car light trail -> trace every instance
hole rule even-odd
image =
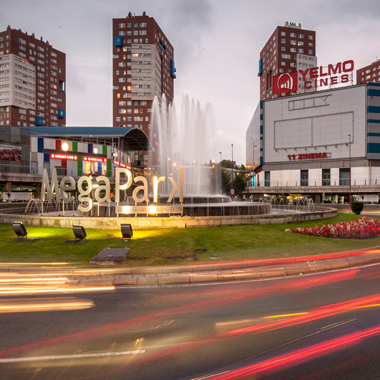
[[[0,295],[15,295],[38,294],[61,293],[73,293],[92,292],[111,291],[116,290],[114,286],[90,287],[69,287],[69,285],[65,288],[62,287],[58,288],[30,288],[32,287],[24,288],[9,288],[6,290],[0,290]]]
[[[242,378],[268,372],[273,373],[305,362],[347,347],[357,344],[362,340],[379,334],[380,332],[380,326],[349,334],[317,344],[313,345],[282,355],[248,366],[232,371],[226,374],[210,377],[214,380],[225,380]]]
[[[243,328],[231,331],[225,334],[233,336],[236,335],[250,333],[260,333],[304,323],[327,317],[351,310],[361,306],[365,306],[368,304],[373,304],[374,301],[380,301],[380,294],[341,303],[324,306],[314,310],[304,315],[300,315],[289,319],[258,325]]]
[[[94,302],[90,300],[82,300],[72,297],[64,297],[60,298],[52,298],[30,299],[19,299],[0,301],[0,313],[8,313],[31,312],[51,311],[72,310],[79,310],[86,309],[90,308],[94,306]]]
[[[98,353],[88,354],[61,355],[47,356],[32,357],[12,358],[0,359],[0,364],[10,363],[27,362],[39,361],[58,360],[78,359],[89,358],[109,357],[114,356],[132,355],[145,353],[145,350],[133,350],[135,351],[111,352]]]
[[[304,312],[302,313],[286,314],[280,315],[268,316],[264,317],[265,319],[276,318],[282,318],[292,316],[303,315],[308,314],[308,312]]]

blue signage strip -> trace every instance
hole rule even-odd
[[[172,59],[170,62],[170,68],[171,76],[174,78],[176,78],[176,72],[175,63]]]
[[[259,62],[259,67],[258,76],[261,76],[263,72],[263,59],[260,59]]]

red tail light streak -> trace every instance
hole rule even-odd
[[[305,362],[350,346],[360,343],[361,340],[380,334],[380,327],[379,325],[372,328],[349,334],[317,344],[313,345],[282,355],[248,366],[235,370],[229,372],[221,375],[212,376],[207,379],[218,380],[239,379],[249,377],[250,379],[255,375],[266,373],[273,373]]]

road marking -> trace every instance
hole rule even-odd
[[[338,322],[334,324],[326,326],[321,328],[320,330],[325,330],[333,328],[338,327],[351,322],[356,320],[357,318],[349,320],[347,320],[342,322]]]
[[[209,379],[209,378],[224,374],[228,373],[229,372],[231,371],[225,371],[223,372],[217,373],[210,375],[206,375],[202,377],[194,378],[191,380],[202,380]]]
[[[74,359],[91,358],[98,357],[117,356],[139,354],[145,353],[145,350],[136,350],[132,351],[112,352],[85,354],[65,355],[45,356],[35,357],[13,358],[0,359],[0,363],[14,363],[21,362],[40,361],[49,360],[70,359]]]

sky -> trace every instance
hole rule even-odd
[[[7,25],[48,41],[55,48],[66,53],[66,114],[67,126],[112,126],[112,19],[126,17],[129,12],[139,16],[144,11],[158,23],[174,48],[174,58],[177,70],[174,90],[177,113],[180,118],[182,97],[186,95],[200,102],[201,106],[211,103],[215,120],[214,133],[216,138],[215,153],[210,153],[212,160],[231,159],[232,155],[237,164],[245,164],[245,134],[259,100],[259,89],[258,64],[260,51],[277,26],[283,26],[286,21],[300,23],[303,29],[316,30],[316,48],[319,65],[324,66],[353,59],[355,63],[355,70],[367,65],[380,58],[380,2],[376,0],[269,0],[263,1],[247,0],[91,0],[3,0],[0,9],[0,31],[6,30]]]

